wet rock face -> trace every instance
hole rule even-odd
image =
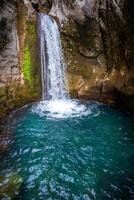
[[[67,65],[70,93],[75,95],[80,98],[85,98],[90,99],[94,98],[101,99],[106,98],[106,93],[110,99],[109,101],[114,101],[117,92],[130,96],[134,94],[134,85],[129,83],[134,79],[134,27],[133,23],[134,11],[134,3],[130,0],[87,0],[79,1],[81,0],[68,1],[54,0],[52,6],[50,13],[52,15],[57,16],[61,25],[62,39]]]

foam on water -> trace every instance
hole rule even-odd
[[[75,117],[88,116],[86,115],[91,114],[91,110],[84,105],[78,101],[74,100],[64,100],[60,99],[62,100],[58,100],[42,101],[40,102],[36,105],[32,107],[32,112],[38,114],[42,117],[45,116],[51,118],[62,118]]]

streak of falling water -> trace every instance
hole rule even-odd
[[[58,99],[67,99],[68,95],[66,89],[66,85],[65,72],[66,66],[64,60],[60,38],[60,34],[57,23],[56,22],[53,18],[48,15],[46,15],[41,13],[39,14],[40,28],[40,46],[41,62],[41,66],[42,86],[42,100],[49,99],[55,100]]]

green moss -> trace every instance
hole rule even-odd
[[[28,47],[25,47],[24,52],[24,58],[23,67],[23,71],[24,79],[30,83],[31,83],[32,79],[31,81],[32,77],[31,79],[31,56],[30,51]]]
[[[33,35],[34,37],[35,33],[35,25],[31,23],[29,23],[27,29],[28,33],[34,34]]]
[[[22,71],[24,76],[24,78],[27,84],[28,83],[31,87],[33,84],[34,79],[33,74],[33,67],[35,63],[34,59],[35,55],[34,56],[35,52],[34,47],[36,38],[35,25],[31,22],[30,21],[27,25],[27,32],[25,42],[24,54],[23,63],[23,67]]]

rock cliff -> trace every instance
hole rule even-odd
[[[70,93],[74,96],[84,99],[96,99],[101,101],[110,103],[113,102],[129,102],[131,108],[134,97],[134,57],[133,59],[134,51],[134,26],[132,20],[134,16],[134,3],[130,0],[86,0],[62,1],[58,0],[53,2],[50,12],[50,14],[57,17],[61,25],[62,39],[67,65]]]
[[[10,110],[26,103],[32,101],[40,97],[39,76],[39,67],[36,38],[36,28],[37,30],[36,18],[35,16],[31,17],[25,4],[21,1],[10,1],[2,0],[0,4],[0,64],[0,117],[2,117]]]

